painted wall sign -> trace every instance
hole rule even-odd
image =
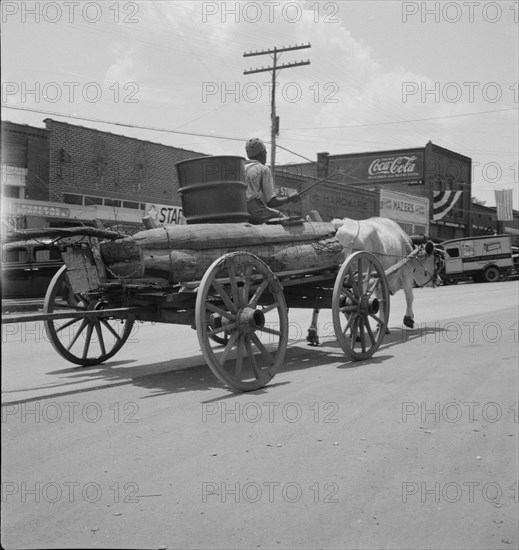
[[[370,155],[331,160],[329,169],[332,174],[335,168],[339,168],[342,173],[346,175],[346,181],[357,184],[366,183],[393,183],[397,182],[409,184],[418,184],[423,183],[423,176],[424,164],[423,153],[419,151],[410,151],[405,154],[386,154],[382,153],[375,155]]]
[[[425,198],[400,193],[384,189],[380,189],[380,216],[390,218],[397,222],[410,234],[428,234],[429,228],[429,200]]]
[[[146,203],[145,213],[159,225],[180,224],[185,224],[185,217],[184,219],[182,208],[178,206],[165,205]]]

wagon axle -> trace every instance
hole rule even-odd
[[[237,316],[237,325],[242,333],[250,333],[262,329],[265,325],[265,316],[261,309],[256,309],[249,307],[245,307],[238,311]]]
[[[361,298],[359,308],[362,313],[366,315],[377,314],[380,308],[380,304],[379,300],[375,297],[365,294]]]

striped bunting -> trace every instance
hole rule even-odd
[[[433,191],[433,220],[439,220],[443,218],[453,207],[460,197],[463,191]]]

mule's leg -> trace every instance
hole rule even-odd
[[[380,300],[381,299],[383,298],[383,294],[381,290],[382,289],[377,288],[377,289],[375,292],[375,297]],[[385,334],[390,334],[390,333],[388,326],[390,325],[387,325]],[[380,330],[380,326],[377,322],[377,331]]]
[[[309,345],[315,346],[319,346],[319,339],[317,329],[318,318],[320,309],[314,308],[310,327],[308,329],[307,336],[306,338]]]
[[[405,296],[406,302],[406,313],[403,319],[403,323],[406,327],[410,328],[414,328],[414,315],[412,307],[414,298],[413,293],[413,284],[411,280],[410,284],[406,284],[403,288]]]

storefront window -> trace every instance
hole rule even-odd
[[[63,202],[67,204],[82,205],[83,203],[83,195],[65,193],[63,196]]]
[[[87,205],[102,205],[103,203],[103,198],[101,197],[87,196],[85,196],[85,200],[84,204]]]

